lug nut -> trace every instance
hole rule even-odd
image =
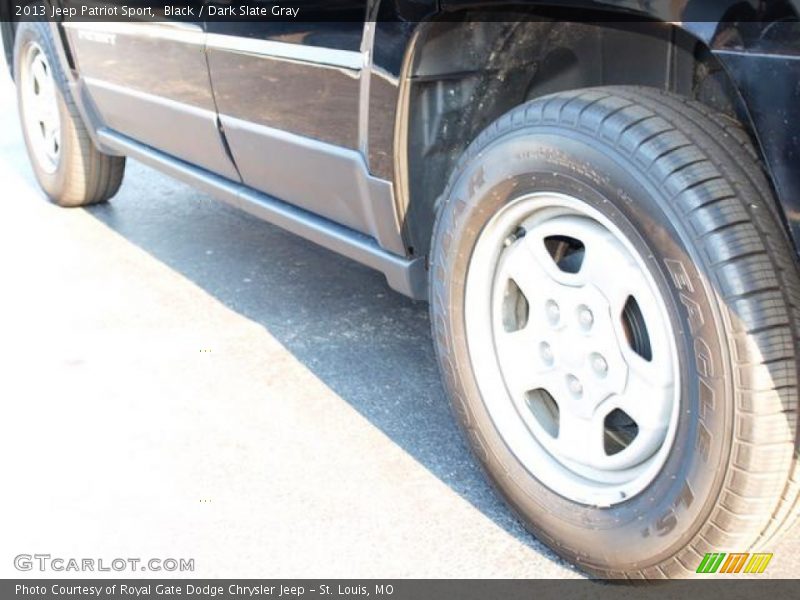
[[[555,325],[559,323],[560,317],[560,309],[557,303],[553,300],[548,300],[546,304],[546,310],[548,318],[551,324]]]
[[[567,385],[570,392],[576,397],[581,397],[583,393],[583,386],[579,379],[573,375],[569,374],[571,375],[567,375]]]
[[[542,342],[540,345],[540,354],[543,361],[548,366],[552,365],[554,361],[554,357],[552,349],[550,345],[546,342]]]
[[[604,357],[597,353],[593,353],[590,358],[591,364],[593,369],[599,376],[604,377],[608,372],[608,364]]]
[[[578,319],[581,326],[586,330],[590,329],[593,325],[594,321],[593,315],[590,309],[584,305],[581,305],[578,310]]]

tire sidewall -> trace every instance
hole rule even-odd
[[[454,409],[476,453],[499,490],[531,530],[565,556],[592,569],[645,568],[673,556],[700,531],[717,499],[725,473],[716,466],[726,463],[730,449],[732,412],[727,379],[729,357],[720,310],[716,304],[713,281],[692,241],[691,229],[647,173],[609,146],[600,153],[594,140],[576,131],[554,127],[535,127],[509,133],[474,152],[451,181],[435,230],[431,274],[432,323],[437,351]],[[659,287],[671,317],[680,364],[681,400],[676,436],[664,467],[647,488],[636,496],[607,509],[576,504],[550,491],[518,462],[496,429],[482,399],[471,365],[465,327],[465,289],[470,257],[483,227],[502,206],[532,191],[560,192],[583,200],[609,218],[640,251]]]

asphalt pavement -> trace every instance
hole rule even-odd
[[[393,293],[379,274],[239,212],[131,160],[123,187],[109,205],[67,211],[48,203],[36,185],[24,151],[10,78],[0,72],[0,275],[0,480],[0,577],[20,576],[12,561],[20,553],[48,553],[55,558],[194,558],[195,571],[176,575],[199,577],[469,577],[558,578],[582,576],[522,529],[484,479],[451,418],[435,364],[426,306]],[[794,577],[800,545],[795,534],[776,549],[768,575]]]

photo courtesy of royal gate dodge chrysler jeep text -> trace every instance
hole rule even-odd
[[[558,19],[541,2],[483,3],[471,0],[353,0],[329,3],[295,2],[299,17],[278,20],[160,19],[153,21],[4,20],[4,52],[13,74],[28,155],[39,183],[53,203],[73,208],[110,200],[121,184],[129,156],[275,224],[382,272],[392,289],[429,304],[435,347],[453,412],[488,477],[531,533],[586,571],[606,577],[689,577],[709,553],[766,552],[798,516],[797,441],[800,201],[800,32],[797,1],[559,2]],[[316,20],[303,19],[304,5],[315,9]]]

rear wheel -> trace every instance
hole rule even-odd
[[[38,182],[53,202],[62,206],[83,206],[105,201],[115,194],[121,184],[124,172],[125,158],[102,154],[94,145],[70,94],[66,78],[58,61],[49,27],[46,22],[21,22],[16,34],[14,53],[14,68],[21,125],[29,157]]]
[[[747,137],[736,124],[698,104],[659,91],[640,88],[595,88],[550,96],[519,107],[488,128],[462,157],[442,200],[431,257],[431,310],[437,352],[454,409],[487,473],[526,525],[559,553],[594,573],[614,577],[678,577],[693,574],[707,552],[742,552],[762,547],[790,524],[796,511],[797,327],[800,284],[790,245],[774,208],[771,192]]]

